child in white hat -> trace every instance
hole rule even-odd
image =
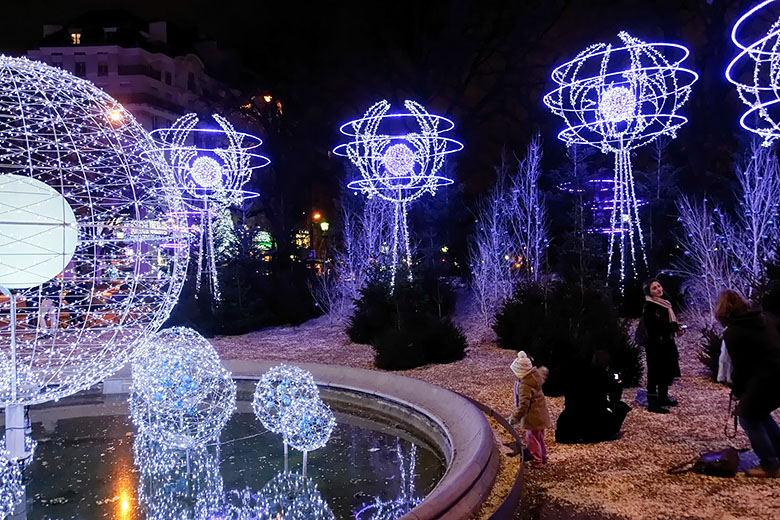
[[[510,424],[519,423],[521,427],[525,429],[525,436],[526,446],[532,457],[531,464],[532,468],[542,468],[547,461],[546,447],[544,435],[545,429],[550,427],[552,423],[542,388],[543,383],[546,379],[547,370],[544,366],[539,369],[534,367],[531,360],[524,351],[520,351],[510,366],[517,380],[515,384],[515,409],[509,420]]]

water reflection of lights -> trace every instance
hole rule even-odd
[[[23,500],[25,491],[22,482],[22,478],[21,465],[15,462],[9,460],[8,452],[3,448],[0,451],[0,518],[5,518],[13,512],[16,504]]]
[[[407,513],[423,500],[415,495],[415,489],[416,445],[411,445],[408,457],[408,463],[404,458],[403,451],[399,441],[397,441],[396,451],[398,458],[400,481],[399,495],[396,499],[383,501],[379,497],[375,497],[374,501],[365,505],[355,513],[355,520],[393,520],[402,516]]]

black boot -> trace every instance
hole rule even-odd
[[[669,397],[668,392],[668,386],[663,385],[659,385],[659,399],[658,403],[662,406],[673,407],[678,405],[678,401],[674,399]]]
[[[657,393],[652,393],[648,390],[647,396],[647,400],[648,404],[647,410],[652,413],[666,414],[670,412],[668,409],[662,407],[659,401],[659,397]]]

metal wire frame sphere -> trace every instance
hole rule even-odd
[[[313,399],[319,399],[319,391],[310,373],[298,367],[285,365],[279,365],[268,370],[258,381],[253,397],[252,406],[256,416],[266,429],[279,434],[286,434],[283,424],[284,416],[301,403]]]
[[[737,56],[730,62],[725,71],[726,79],[736,86],[740,99],[749,107],[740,118],[740,125],[745,129],[762,137],[765,145],[769,145],[780,136],[780,5],[773,0],[768,0],[758,4],[740,17],[732,28],[731,35],[732,42],[741,50]],[[772,17],[776,20],[767,28],[766,17]],[[753,40],[754,36],[747,36],[747,34],[758,34],[760,38]]]
[[[164,444],[181,448],[201,446],[217,437],[235,409],[236,387],[229,372],[223,368],[213,347],[201,336],[191,329],[177,327],[161,331],[141,346],[133,362],[133,385],[130,397],[131,418],[142,433]]]
[[[125,365],[136,342],[159,328],[178,299],[186,269],[187,225],[183,218],[180,194],[169,188],[174,184],[169,168],[142,127],[118,102],[89,82],[52,66],[26,59],[0,56],[0,180],[6,175],[28,178],[49,186],[62,205],[70,207],[76,223],[63,223],[77,230],[77,239],[72,257],[63,256],[62,272],[56,279],[15,291],[17,304],[15,367],[12,345],[8,298],[0,298],[0,357],[4,381],[18,371],[16,398],[5,382],[0,389],[0,405],[30,405],[60,398],[88,388]],[[29,252],[39,249],[44,257],[55,243],[38,240],[35,233],[18,234],[19,229],[33,229],[39,216],[37,201],[17,208],[19,198],[0,193],[0,264],[4,253],[22,248]]]
[[[671,43],[647,43],[620,31],[619,36],[622,46],[600,43],[587,48],[570,61],[553,70],[552,79],[559,86],[544,96],[543,102],[557,115],[563,118],[567,125],[557,136],[568,144],[586,144],[598,147],[605,152],[634,149],[650,142],[660,135],[673,135],[688,119],[677,112],[688,99],[692,85],[698,78],[698,74],[682,66],[689,54],[687,47]]]
[[[282,419],[282,426],[286,440],[290,446],[300,451],[312,451],[324,447],[327,443],[336,424],[335,417],[329,408],[319,397],[315,399],[303,399],[295,403],[285,414]]]

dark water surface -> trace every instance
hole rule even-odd
[[[134,461],[135,430],[127,413],[126,396],[106,396],[94,391],[61,400],[57,405],[32,409],[33,437],[38,443],[32,463],[25,469],[28,519],[99,519],[139,520],[161,519],[245,520],[267,518],[356,518],[360,520],[393,518],[415,504],[433,488],[445,471],[444,458],[428,445],[388,421],[364,412],[333,408],[338,422],[326,447],[308,454],[307,479],[301,477],[302,454],[290,449],[289,473],[281,473],[284,468],[283,446],[279,435],[266,432],[247,404],[254,386],[239,382],[238,409],[223,430],[218,447],[215,443],[195,454],[172,450],[148,442],[136,450],[142,460]]]

